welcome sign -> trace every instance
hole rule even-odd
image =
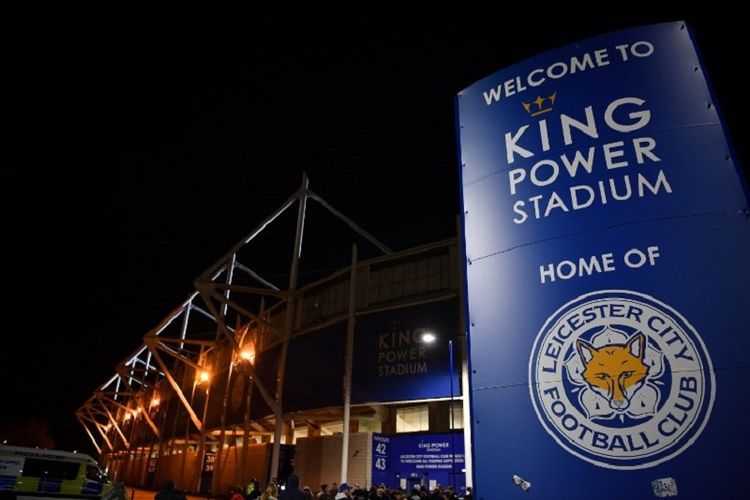
[[[720,497],[748,491],[741,481],[750,434],[743,422],[748,408],[743,383],[750,374],[744,355],[750,348],[746,325],[750,323],[750,228],[745,191],[689,30],[683,22],[675,22],[613,33],[552,51],[487,77],[461,92],[457,98],[471,347],[475,483],[479,494],[578,497],[597,487],[610,498],[681,495],[690,498]]]

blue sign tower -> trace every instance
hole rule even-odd
[[[749,379],[750,325],[750,224],[746,192],[688,28],[682,21],[616,32],[551,51],[486,77],[460,93],[457,100],[467,272],[472,391],[474,474],[477,497],[581,498],[596,490],[611,499],[679,496],[683,498],[740,498],[750,490],[744,477],[750,440],[746,386]]]

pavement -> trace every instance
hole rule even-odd
[[[156,494],[159,490],[152,490],[137,488],[129,486],[126,486],[127,495],[130,500],[154,500]],[[207,500],[207,496],[198,496],[188,495],[187,498],[189,500]]]

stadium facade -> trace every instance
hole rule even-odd
[[[221,494],[256,477],[262,485],[272,481],[283,482],[292,470],[311,486],[344,481],[364,487],[382,483],[392,486],[454,484],[460,490],[471,477],[467,351],[464,322],[460,249],[455,238],[394,253],[310,190],[306,176],[299,190],[195,281],[196,291],[143,338],[143,344],[118,365],[114,373],[76,412],[113,479],[137,486],[157,487],[169,478],[188,491]],[[361,258],[359,246],[353,243],[340,253],[348,264],[310,283],[300,278],[300,260],[305,223],[312,202],[345,224],[352,241],[377,250],[380,256]],[[253,248],[268,227],[297,207],[287,286],[281,287],[255,270],[263,265],[263,252]]]

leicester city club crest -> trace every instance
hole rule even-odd
[[[653,297],[632,291],[610,290],[586,294],[564,305],[549,318],[540,331],[533,346],[529,367],[531,399],[540,420],[550,435],[565,449],[576,456],[599,466],[617,469],[636,469],[654,466],[678,455],[695,441],[708,421],[715,396],[715,382],[710,357],[699,335],[681,314]]]

